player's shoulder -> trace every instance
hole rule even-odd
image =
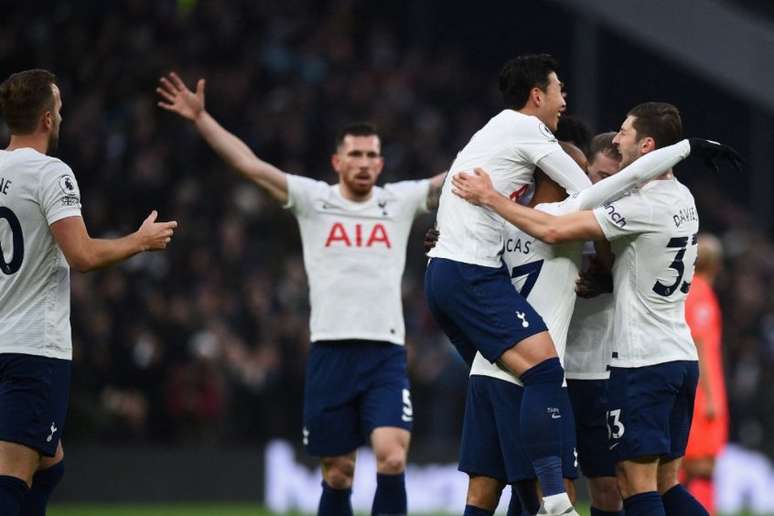
[[[401,197],[413,191],[417,191],[426,190],[429,186],[429,179],[421,179],[417,180],[405,180],[387,183],[382,186],[375,186],[374,189],[375,194],[385,196]]]
[[[41,153],[34,149],[30,148],[22,148],[11,151],[1,151],[6,160],[13,163],[15,167],[24,167],[29,170],[39,170],[45,168],[53,168],[71,171],[70,167],[65,163],[61,159]]]

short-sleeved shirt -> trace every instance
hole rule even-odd
[[[443,258],[470,264],[492,267],[501,267],[500,255],[504,242],[505,220],[492,210],[474,205],[453,194],[450,178],[460,172],[472,172],[477,166],[485,169],[490,176],[495,189],[502,194],[513,198],[526,189],[532,180],[536,163],[553,152],[563,152],[556,139],[549,129],[534,116],[530,116],[511,110],[504,110],[493,118],[471,138],[469,142],[458,154],[450,169],[442,190],[437,218],[440,237],[435,247],[430,251],[429,256]],[[577,174],[584,176],[579,168]]]
[[[549,245],[508,224],[502,258],[511,275],[514,288],[521,293],[544,320],[556,348],[559,357],[563,362],[568,329],[575,301],[575,282],[579,273],[582,243],[572,242],[556,245]],[[484,375],[522,385],[519,379],[508,371],[486,360],[481,354],[477,353],[471,369],[471,375]],[[560,215],[577,211],[573,198],[563,202],[537,205],[536,209],[554,215]]]
[[[592,298],[577,298],[568,332],[564,366],[566,379],[583,380],[598,380],[610,378],[608,366],[610,359],[613,334],[613,321],[614,299],[612,294],[602,294]],[[593,243],[589,242],[584,247],[584,258],[589,257],[595,253]]]
[[[403,345],[405,333],[401,299],[401,280],[405,265],[407,242],[413,220],[419,214],[426,212],[430,180],[404,181],[374,188],[371,198],[364,202],[353,202],[342,197],[339,186],[294,175],[288,175],[289,208],[297,218],[300,229],[305,267],[309,282],[311,311],[310,328],[312,341],[355,339],[382,341]]]
[[[613,267],[614,293],[615,302],[612,347],[610,365],[616,367],[641,367],[673,361],[697,360],[697,354],[685,317],[685,301],[693,276],[693,269],[697,254],[697,235],[699,228],[699,220],[693,196],[683,184],[673,178],[653,181],[617,201],[596,208],[593,212],[606,238],[611,241],[615,260]]]
[[[0,258],[0,353],[19,353],[71,360],[72,352],[70,317],[70,290],[69,265],[53,237],[49,225],[67,217],[81,216],[81,204],[79,188],[72,170],[63,162],[28,148],[0,152],[0,246],[2,250]]]

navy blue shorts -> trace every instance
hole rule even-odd
[[[4,353],[0,355],[0,441],[18,443],[33,449],[48,457],[54,457],[64,428],[69,398],[71,371],[71,361],[26,354]]]
[[[303,441],[306,451],[311,455],[323,457],[339,456],[350,452],[367,442],[373,429],[381,427],[396,427],[411,431],[413,412],[407,375],[405,347],[393,343],[361,340],[342,341],[324,341],[313,343],[307,360],[304,406],[304,418]]]
[[[568,392],[575,417],[578,458],[580,469],[584,476],[588,478],[615,476],[615,461],[608,447],[608,434],[606,418],[607,408],[607,380],[573,380],[567,379]]]
[[[684,456],[692,419],[695,393],[699,374],[698,361],[675,361],[636,368],[622,368],[612,367],[608,387],[608,407],[607,420],[609,432],[609,447],[618,461],[650,456],[658,456],[669,460]]]
[[[432,258],[427,267],[425,278],[425,291],[430,309],[435,319],[468,364],[471,364],[477,350],[488,360],[493,363],[508,349],[528,337],[547,330],[542,318],[514,288],[506,267],[494,268],[468,264],[440,258]]]
[[[473,476],[478,475],[496,479],[506,483],[512,483],[536,478],[532,464],[522,445],[520,425],[520,410],[523,393],[523,387],[500,379],[479,375],[472,375],[469,380],[460,453],[459,470]],[[563,477],[573,479],[578,477],[574,424],[569,402],[560,409],[563,416],[562,447]]]

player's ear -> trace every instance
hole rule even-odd
[[[43,129],[47,131],[52,129],[54,125],[54,114],[49,110],[45,110],[41,117],[41,124]]]
[[[341,163],[341,159],[338,153],[335,153],[331,155],[331,165],[334,170],[338,173],[340,172]]]
[[[530,97],[533,103],[539,108],[542,104],[543,100],[543,93],[541,89],[537,87],[533,87],[530,93]]]
[[[641,155],[652,151],[656,149],[656,144],[654,138],[648,136],[644,138],[640,143]]]
[[[384,159],[381,155],[378,159],[378,163],[376,167],[376,177],[378,177],[381,173],[384,167]]]

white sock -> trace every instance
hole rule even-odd
[[[560,514],[572,506],[572,504],[567,493],[567,492],[549,496],[543,498],[543,506],[546,513],[551,514]]]

